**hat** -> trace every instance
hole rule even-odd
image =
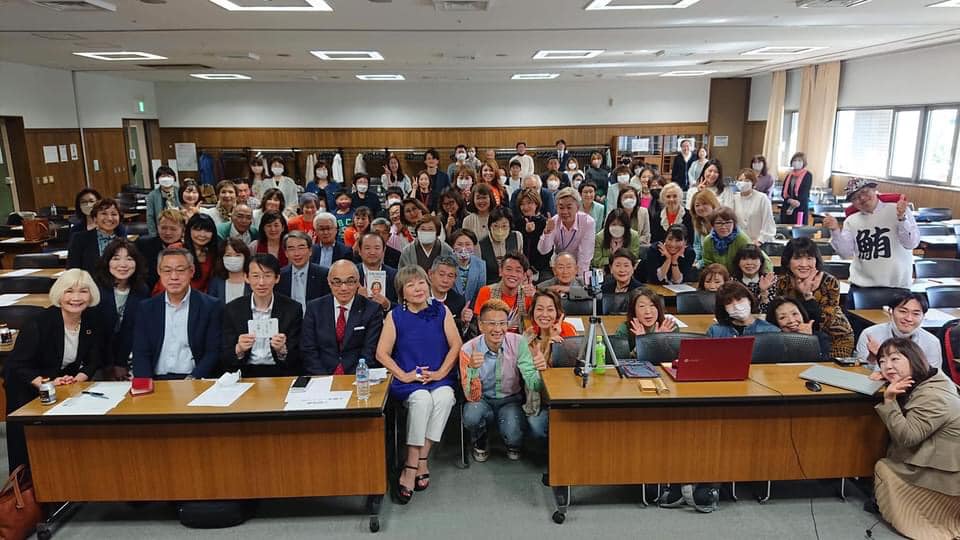
[[[862,178],[854,178],[850,180],[844,190],[846,201],[850,201],[855,194],[862,189],[869,187],[877,188],[878,184],[876,182]]]

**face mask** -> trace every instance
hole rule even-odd
[[[467,155],[471,158],[471,159],[476,157],[476,152],[472,151],[469,151]]]
[[[622,185],[626,184],[629,180],[629,175],[618,175],[617,178],[617,182]]]
[[[316,212],[317,213],[322,213],[327,211],[326,207],[324,206],[318,206]]]
[[[466,154],[462,153],[457,153],[455,156],[458,161],[462,161],[466,159]]]
[[[560,182],[558,180],[552,179],[547,181],[548,190],[555,191],[559,189]]]
[[[575,179],[572,184],[575,189],[578,189],[582,182],[583,181],[579,179]]]
[[[618,225],[613,225],[609,227],[609,232],[612,237],[617,239],[622,238],[625,232],[625,227]]]
[[[507,181],[507,177],[505,176],[501,176],[500,175],[499,180],[501,184],[505,184]]]
[[[577,163],[573,162],[569,162],[571,163],[568,163],[568,170],[576,170],[577,168]]]
[[[224,256],[223,259],[223,264],[225,269],[229,272],[239,272],[243,270],[244,256]]]
[[[752,168],[755,172],[759,173],[762,171],[763,167],[762,163],[758,162],[756,162],[752,164]]]
[[[634,174],[637,176],[639,176],[642,170],[643,169],[639,168],[640,167],[634,169]]]
[[[347,201],[349,202],[338,202],[337,204],[338,208],[342,210],[346,210],[350,208],[351,204],[351,202]]]
[[[497,242],[501,242],[505,241],[508,236],[509,236],[510,232],[509,230],[500,230],[490,229],[490,236],[493,240]]]
[[[601,164],[601,161],[599,160],[595,160],[591,162],[593,167],[595,168],[599,168]]]
[[[432,231],[422,231],[417,233],[417,238],[421,245],[432,245],[436,240],[436,232]]]
[[[274,167],[276,168],[271,168],[271,171],[274,176],[281,176],[284,172],[284,168],[280,167]]]
[[[316,178],[321,179],[327,179],[328,177],[328,173],[327,169],[321,169],[316,171]]]
[[[169,188],[175,185],[175,180],[173,177],[165,176],[164,177],[160,177],[158,181],[160,186],[163,188]]]
[[[744,192],[748,192],[752,190],[752,183],[749,181],[737,181],[736,185],[739,191]]]
[[[357,192],[362,194],[367,192],[369,187],[367,184],[357,184],[356,187]]]
[[[792,166],[795,171],[800,171],[803,167],[803,162],[800,160],[795,160],[792,162]]]
[[[636,199],[631,197],[632,198],[628,198],[622,199],[622,204],[623,208],[627,209],[631,209],[635,208],[637,202]]]
[[[751,310],[751,303],[747,300],[741,300],[731,306],[725,308],[729,316],[734,320],[741,321],[745,320],[749,317]]]
[[[91,212],[96,203],[90,202],[83,202],[85,203],[81,203],[80,208],[81,212],[85,215],[90,215]]]
[[[466,189],[470,188],[472,184],[472,180],[468,178],[460,178],[458,179],[457,180],[457,186],[461,189]]]
[[[468,249],[460,249],[455,251],[458,258],[465,261],[470,259],[472,255],[472,250]]]

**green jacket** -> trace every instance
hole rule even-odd
[[[217,225],[217,230],[218,236],[221,241],[225,241],[229,236],[232,226],[231,222],[225,222]],[[252,225],[249,230],[252,240],[256,240],[258,235],[258,231],[256,226]]]
[[[734,271],[733,262],[737,252],[743,247],[752,243],[751,239],[741,231],[728,248],[725,254],[721,255],[715,249],[713,238],[709,235],[703,237],[702,242],[702,249],[703,269],[711,264],[716,263],[723,264],[732,275]],[[773,271],[773,267],[771,262],[765,253],[762,273],[768,273]]]
[[[604,268],[609,264],[612,253],[610,250],[603,247],[603,233],[602,231],[595,236],[595,249],[593,258],[591,264],[592,268]],[[635,257],[639,259],[640,249],[640,237],[636,230],[630,230],[631,237],[628,249]]]

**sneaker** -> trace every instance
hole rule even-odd
[[[520,448],[512,448],[508,447],[506,453],[508,459],[513,461],[517,461],[521,458]]]
[[[487,461],[489,457],[489,451],[480,447],[475,445],[472,450],[473,457],[475,461],[481,463]]]
[[[686,504],[680,485],[675,484],[671,484],[667,486],[665,491],[660,495],[658,505],[663,508],[677,508]]]
[[[693,496],[694,506],[696,510],[702,513],[710,513],[714,511],[718,508],[719,498],[719,489],[711,486],[698,486],[694,491]]]

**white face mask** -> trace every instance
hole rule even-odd
[[[726,306],[726,310],[731,319],[738,321],[743,321],[747,319],[751,312],[751,304],[749,300],[744,299],[739,301],[732,305]]]
[[[629,175],[618,175],[617,178],[617,182],[622,185],[626,184],[629,180]]]
[[[800,160],[795,160],[792,162],[792,166],[795,171],[800,171],[803,167],[803,162]]]
[[[92,202],[85,202],[80,204],[80,208],[81,212],[85,215],[90,215],[91,212],[96,203]]]
[[[547,181],[547,185],[549,190],[554,191],[558,190],[560,184],[559,180],[551,179]]]
[[[356,189],[358,193],[366,193],[368,190],[369,186],[366,184],[356,184]]]
[[[459,249],[454,251],[459,259],[465,261],[470,259],[473,253],[471,249]]]
[[[470,188],[472,184],[472,180],[468,178],[458,178],[457,181],[457,186],[461,189],[466,189]]]
[[[321,169],[316,171],[316,177],[319,179],[324,179],[328,178],[328,173],[327,169]]]
[[[175,178],[168,176],[163,176],[158,179],[159,185],[163,188],[169,188],[175,185]]]
[[[752,168],[755,172],[759,173],[761,172],[763,168],[763,164],[760,162],[755,162],[752,164]]]
[[[468,157],[472,158],[471,159],[476,157],[476,152],[474,151],[468,151]]]
[[[224,268],[229,272],[239,272],[243,270],[244,256],[223,256],[223,262]]]
[[[577,163],[575,162],[569,162],[568,165],[568,170],[576,170],[577,168]]]
[[[620,225],[611,225],[609,228],[609,232],[612,237],[618,239],[623,237],[625,232],[625,228]]]
[[[631,197],[629,198],[625,198],[621,200],[623,208],[628,209],[632,209],[636,207],[637,201],[635,198]]]
[[[435,231],[422,231],[417,233],[417,238],[421,245],[432,245],[436,240],[436,236],[437,236]]]
[[[464,153],[458,153],[456,154],[456,158],[458,161],[462,161],[466,159],[466,154]]]
[[[575,179],[572,184],[575,189],[578,189],[580,186],[582,182],[582,180],[578,178],[579,179]]]
[[[500,175],[499,180],[501,184],[505,184],[507,181],[507,177],[505,176],[501,176]]]
[[[749,181],[739,181],[735,183],[737,187],[740,192],[748,192],[752,190],[752,183]]]
[[[271,173],[272,171],[273,176],[279,176],[283,175],[284,171],[284,168],[280,167],[273,167],[275,168],[271,168]]]

